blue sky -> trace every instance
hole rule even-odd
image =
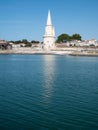
[[[64,33],[71,35],[75,33],[79,33],[82,37],[83,41],[85,39],[89,39],[96,38],[98,41],[98,0],[0,0],[0,39],[11,40],[19,40],[26,39],[30,41],[33,40],[37,40],[42,41],[43,39],[44,32],[47,19],[47,15],[49,8],[51,12],[52,22],[56,32],[56,37],[61,34]]]

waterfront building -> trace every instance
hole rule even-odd
[[[12,49],[12,45],[8,42],[4,40],[0,40],[0,48],[1,50],[8,49]]]
[[[43,45],[44,49],[49,50],[54,48],[55,46],[55,31],[53,26],[52,23],[50,11],[49,9],[48,14],[47,21],[45,29],[45,33],[43,37]]]

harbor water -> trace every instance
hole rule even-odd
[[[0,130],[98,130],[98,57],[86,57],[55,55],[0,55]]]

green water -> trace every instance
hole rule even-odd
[[[0,130],[98,130],[98,57],[73,57],[69,56],[47,55],[0,55]]]

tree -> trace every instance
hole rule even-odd
[[[16,41],[13,43],[17,44],[20,44],[21,42],[21,40]]]
[[[32,40],[31,43],[39,43],[39,41]]]
[[[25,44],[25,47],[31,47],[32,45],[33,44],[29,42]]]
[[[72,40],[81,40],[81,38],[80,34],[74,34],[71,36]]]
[[[70,37],[68,34],[62,34],[60,35],[59,35],[56,42],[58,43],[68,41],[70,41],[71,38]]]
[[[23,39],[22,42],[22,43],[26,44],[29,43],[27,39]]]
[[[10,43],[16,43],[13,41],[7,41]]]
[[[71,36],[67,34],[63,34],[59,35],[56,42],[59,43],[70,41],[75,40],[81,40],[81,38],[80,34],[74,34]]]

